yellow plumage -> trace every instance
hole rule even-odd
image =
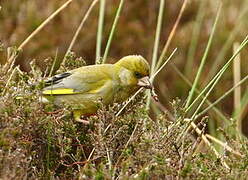
[[[57,75],[45,81],[46,87],[42,90],[43,97],[50,101],[52,101],[56,104],[60,106],[64,104],[70,105],[73,109],[75,119],[79,121],[82,114],[83,115],[92,114],[96,112],[99,107],[99,102],[100,102],[106,105],[110,104],[114,102],[123,102],[135,92],[140,87],[151,88],[149,80],[149,65],[145,59],[141,56],[132,55],[124,57],[114,64],[107,64],[86,66],[79,68],[73,70],[62,74]]]

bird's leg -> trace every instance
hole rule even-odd
[[[73,112],[73,116],[75,120],[76,121],[82,123],[86,125],[89,125],[90,124],[89,121],[86,120],[81,118],[82,112],[81,110],[74,110]]]

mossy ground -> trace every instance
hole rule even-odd
[[[188,135],[179,140],[178,138],[186,124],[183,120],[183,114],[182,103],[178,100],[173,101],[171,105],[174,110],[173,115],[175,121],[168,120],[167,115],[163,113],[152,120],[145,109],[144,95],[141,95],[134,100],[119,117],[115,116],[116,112],[120,109],[120,105],[115,105],[107,108],[103,106],[95,116],[89,117],[90,125],[85,125],[74,121],[71,115],[70,108],[61,108],[55,107],[51,104],[43,104],[39,102],[39,88],[34,88],[28,85],[28,82],[35,82],[35,75],[31,74],[21,74],[17,71],[9,81],[9,86],[6,91],[2,85],[0,111],[0,144],[1,148],[0,153],[0,176],[4,179],[35,179],[39,178],[82,179],[109,179],[113,178],[126,179],[173,179],[177,178],[182,179],[215,179],[219,178],[224,179],[247,179],[248,153],[248,142],[245,138],[242,142],[227,136],[224,129],[223,132],[229,145],[245,156],[242,158],[236,157],[232,154],[224,150],[222,156],[231,169],[229,170],[223,166],[220,159],[216,157],[209,147],[205,146],[200,137],[194,133],[193,128]],[[1,80],[7,81],[10,76],[2,74]],[[204,127],[205,121],[199,122],[199,127]],[[16,98],[23,94],[22,98]]]

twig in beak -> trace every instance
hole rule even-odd
[[[152,85],[152,88],[150,90],[151,95],[153,99],[157,102],[159,101],[158,96],[155,91],[155,89]]]

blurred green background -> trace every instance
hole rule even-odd
[[[193,81],[197,71],[207,43],[217,11],[219,1],[213,0],[208,0],[201,6],[204,1],[196,0],[190,0],[187,5],[184,13],[168,51],[167,56],[176,46],[178,50],[171,63],[175,65],[190,81]],[[108,62],[112,63],[124,56],[132,54],[138,54],[142,55],[151,62],[152,53],[159,7],[159,0],[126,0],[124,4],[110,50],[108,57]],[[17,59],[16,64],[20,65],[21,69],[28,72],[30,68],[29,62],[35,59],[37,63],[43,70],[46,69],[47,64],[45,60],[56,56],[61,61],[81,20],[92,1],[90,0],[74,0],[68,7],[57,16],[39,33],[25,47]],[[248,0],[222,0],[223,6],[211,48],[206,61],[203,74],[200,80],[200,85],[199,89],[202,89],[210,77],[214,75],[233,53],[233,42],[241,42],[248,33]],[[41,1],[39,0],[1,0],[0,3],[1,8],[0,13],[0,38],[3,48],[14,46],[18,47],[43,21],[66,1],[58,0]],[[180,77],[173,67],[168,64],[155,80],[156,91],[158,92],[160,101],[166,108],[170,109],[170,102],[177,97],[183,100],[187,97],[190,88]],[[99,5],[97,3],[80,33],[73,50],[76,54],[86,60],[87,64],[95,64],[96,36],[98,23]],[[172,1],[166,1],[160,42],[159,53],[161,52],[178,15],[183,2],[182,0],[176,0]],[[103,54],[119,1],[115,0],[107,0],[104,24],[104,31],[102,49]],[[233,75],[232,68],[229,68],[216,87],[209,99],[213,101],[219,97],[233,86]],[[234,111],[233,106],[233,94],[221,101],[217,106],[227,117],[231,117]],[[247,48],[241,52],[241,76],[244,77],[248,74]],[[190,54],[190,45],[195,38],[197,43],[194,55]],[[4,64],[7,57],[6,51],[2,50],[0,53],[0,62]],[[223,123],[213,112],[209,115],[219,123]],[[247,109],[243,115],[243,123],[248,122]],[[242,95],[247,91],[247,83],[242,85]],[[196,23],[198,24],[199,32],[199,37],[195,32]],[[202,15],[202,21],[196,21]],[[194,62],[189,64],[190,59]],[[247,127],[248,123],[242,127]]]

